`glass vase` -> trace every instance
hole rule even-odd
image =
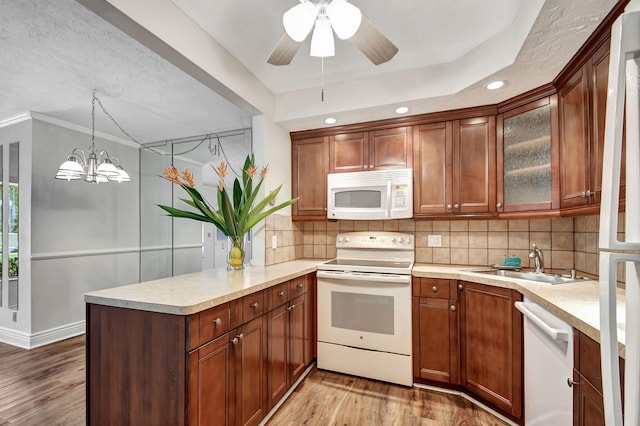
[[[227,270],[240,270],[244,269],[245,257],[244,235],[239,236],[228,236]]]

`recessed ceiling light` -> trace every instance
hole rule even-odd
[[[398,114],[403,114],[408,112],[410,108],[402,106],[404,107],[399,107],[394,111]]]
[[[334,124],[338,121],[335,118],[331,117],[324,119],[324,121],[325,123],[331,125],[329,124]]]
[[[496,81],[489,83],[486,87],[487,89],[492,90],[498,89],[504,86],[504,81]]]

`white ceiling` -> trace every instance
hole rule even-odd
[[[340,124],[392,117],[396,105],[409,105],[411,114],[495,103],[551,81],[617,1],[613,0],[473,0],[423,1],[351,0],[398,47],[400,52],[389,62],[376,67],[347,41],[336,40],[336,57],[325,59],[325,102],[320,102],[320,59],[308,57],[308,40],[289,66],[275,67],[265,62],[283,32],[280,16],[298,0],[171,0],[263,82],[275,95],[278,121],[291,131],[325,126],[321,120],[328,115],[335,116]],[[95,87],[108,110],[134,137],[146,142],[250,126],[250,114],[235,106],[74,1],[0,0],[0,121],[24,111],[34,111],[89,128],[91,92]],[[97,113],[97,129],[122,137],[106,117]],[[508,82],[501,91],[487,92],[483,86],[496,77]]]

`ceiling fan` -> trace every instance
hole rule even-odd
[[[334,46],[333,31],[342,40],[349,40],[366,56],[376,65],[389,61],[398,52],[398,48],[390,41],[368,20],[363,16],[358,8],[345,0],[319,0],[315,2],[308,0],[300,0],[300,3],[284,13],[283,18],[285,32],[271,54],[267,62],[277,66],[289,64],[312,29],[310,56],[321,57],[334,56]]]

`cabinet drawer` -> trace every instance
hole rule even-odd
[[[290,281],[285,282],[269,288],[269,302],[268,309],[270,310],[283,304],[290,300],[290,295],[289,291]]]
[[[212,308],[200,313],[199,320],[199,341],[201,345],[229,331],[230,327],[230,308],[228,303]]]
[[[308,284],[307,275],[296,278],[290,281],[290,298],[292,299],[303,294],[307,293],[308,289]]]
[[[423,278],[416,278],[413,282],[413,295],[417,297],[422,297],[440,299],[450,299],[450,284],[451,280],[447,279]]]
[[[265,312],[265,291],[263,290],[250,295],[244,296],[241,301],[242,318],[242,322],[245,323],[251,320],[260,316]]]

